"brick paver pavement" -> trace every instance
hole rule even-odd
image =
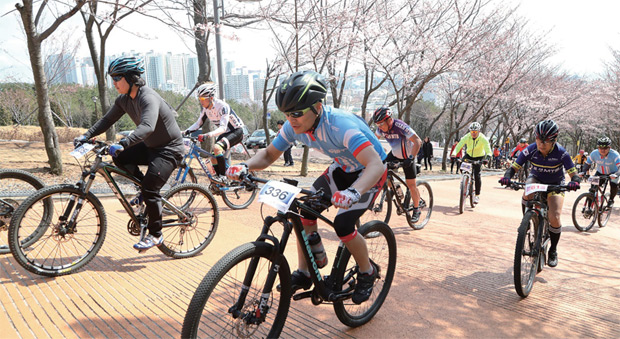
[[[497,176],[484,177],[482,201],[475,210],[467,209],[463,215],[457,215],[458,180],[432,181],[435,194],[435,207],[431,222],[423,231],[412,231],[402,218],[394,215],[391,224],[397,237],[398,255],[397,273],[386,303],[373,320],[361,328],[351,329],[339,323],[329,305],[313,306],[308,299],[293,302],[282,337],[585,337],[620,338],[620,246],[620,217],[614,214],[607,228],[580,233],[571,226],[570,209],[577,193],[568,193],[563,212],[564,229],[559,249],[560,263],[557,268],[546,268],[537,278],[531,295],[525,299],[518,298],[512,283],[512,266],[519,214],[518,206],[520,193],[497,188]],[[198,284],[213,263],[233,247],[258,236],[261,210],[257,202],[244,211],[231,211],[218,199],[221,210],[220,225],[214,240],[200,256],[172,261],[155,248],[140,256],[130,247],[136,240],[126,232],[127,219],[116,200],[104,199],[108,220],[108,236],[98,256],[83,270],[68,276],[49,278],[37,276],[22,269],[9,254],[0,256],[0,338],[24,338],[151,337],[178,338],[186,308]],[[322,226],[321,233],[329,253],[334,253],[337,243],[335,233]],[[294,245],[290,244],[287,250],[291,266],[295,266]]]

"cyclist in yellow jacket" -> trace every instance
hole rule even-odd
[[[483,164],[487,164],[492,153],[487,137],[480,132],[482,126],[477,122],[472,122],[469,127],[470,132],[461,138],[459,142],[453,150],[451,156],[456,156],[463,146],[467,146],[466,153],[463,159],[466,160],[475,161],[482,160]],[[480,174],[481,168],[481,164],[473,165],[473,174],[475,178],[475,193],[474,202],[476,205],[479,201],[479,197],[481,190],[481,178]]]

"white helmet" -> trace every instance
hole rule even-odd
[[[203,84],[198,87],[196,92],[198,97],[214,97],[216,92],[216,86],[214,82],[208,82]]]
[[[469,125],[469,130],[472,131],[480,131],[481,129],[481,124],[477,122],[474,122]]]

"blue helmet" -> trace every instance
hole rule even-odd
[[[130,74],[134,74],[139,75],[145,72],[144,65],[142,58],[132,57],[121,57],[114,60],[109,64],[108,73],[110,76]]]

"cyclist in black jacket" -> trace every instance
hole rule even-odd
[[[129,136],[110,146],[110,153],[116,166],[126,170],[141,180],[142,186],[141,197],[144,201],[148,218],[148,234],[132,247],[138,250],[146,250],[163,243],[162,224],[162,207],[160,190],[182,159],[184,149],[182,135],[175,118],[175,111],[152,89],[145,86],[145,82],[139,75],[145,72],[142,59],[131,57],[122,57],[110,62],[108,73],[112,78],[119,95],[108,112],[83,135],[73,141],[76,146],[91,138],[104,132],[124,115],[128,114],[137,127]],[[149,165],[145,175],[140,170],[137,165]]]

